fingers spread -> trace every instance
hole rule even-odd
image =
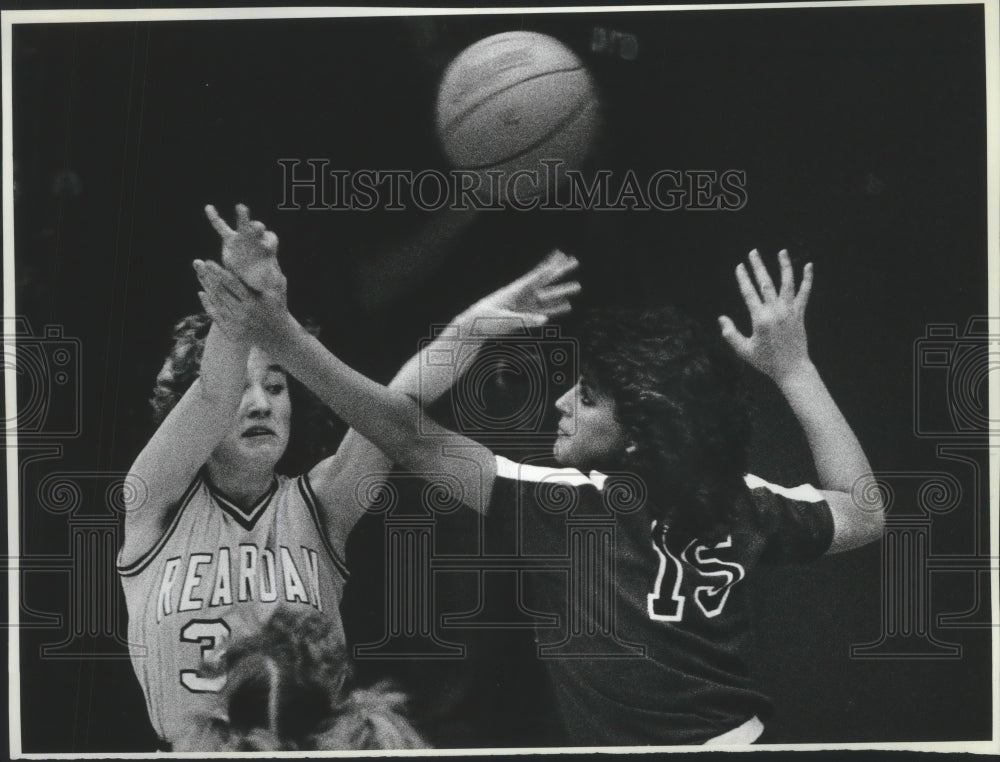
[[[804,310],[807,305],[813,282],[813,265],[811,262],[806,264],[804,269],[802,281],[798,293],[795,298],[794,303],[799,310]]]
[[[563,265],[567,260],[572,259],[559,249],[557,248],[548,253],[538,267],[558,267]]]
[[[575,258],[567,256],[560,251],[556,250],[524,276],[516,282],[518,286],[523,288],[544,286],[557,281],[577,267],[579,263]]]
[[[755,249],[749,253],[749,259],[762,297],[765,302],[776,298],[776,291],[772,280],[757,250]]]
[[[540,308],[540,312],[549,317],[555,317],[570,313],[572,310],[572,304],[568,301],[564,300],[562,301],[551,302],[543,304]]]
[[[551,282],[554,278],[555,266],[547,260],[533,268],[523,276],[517,279],[514,283],[520,288],[536,288]]]
[[[576,280],[539,289],[537,293],[537,298],[539,302],[543,303],[554,300],[565,300],[577,295],[581,292],[582,288],[581,284]]]
[[[236,205],[237,231],[243,232],[247,228],[251,221],[248,207],[242,203]]]
[[[740,263],[736,269],[736,276],[739,287],[745,303],[752,316],[756,315],[762,303],[759,296],[743,263]]]
[[[576,269],[579,265],[579,260],[575,257],[565,255],[562,251],[556,250],[549,260],[551,276],[548,282],[553,282],[565,276]]]
[[[781,274],[781,282],[779,296],[782,300],[791,301],[794,297],[794,275],[789,255],[787,249],[782,249],[778,255]]]
[[[718,320],[723,338],[736,351],[738,355],[743,356],[746,344],[749,342],[749,338],[740,333],[732,321],[728,316],[720,316]]]
[[[205,206],[204,211],[209,222],[219,235],[224,238],[233,236],[235,233],[221,217],[213,205],[210,204]]]

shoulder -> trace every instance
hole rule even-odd
[[[744,478],[749,492],[749,507],[755,524],[766,538],[767,546],[763,560],[782,561],[797,561],[808,560],[823,554],[829,548],[833,533],[833,519],[830,507],[822,493],[810,484],[803,484],[790,488],[774,484],[748,473]]]
[[[179,535],[178,528],[184,519],[188,519],[197,514],[203,514],[210,497],[206,484],[199,473],[192,481],[179,499],[164,512],[161,522],[155,528],[155,532],[142,534],[130,525],[130,516],[126,515],[126,540],[119,552],[116,562],[117,571],[124,578],[137,576],[148,567],[175,535]],[[146,547],[145,551],[135,555],[134,550],[135,546]]]

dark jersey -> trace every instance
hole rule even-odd
[[[703,542],[652,519],[650,509],[635,498],[636,484],[592,472],[521,465],[497,456],[498,471],[490,510],[515,511],[521,530],[527,605],[548,622],[536,626],[539,654],[551,676],[570,746],[699,744],[735,728],[768,708],[767,700],[754,685],[745,660],[752,643],[746,577],[759,562],[809,560],[827,551],[833,535],[832,513],[819,492],[807,485],[787,490],[747,475],[746,512],[738,527],[719,541]]]

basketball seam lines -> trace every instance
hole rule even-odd
[[[582,66],[564,69],[556,69],[537,74],[527,78],[519,80],[499,89],[470,106],[455,116],[444,125],[442,127],[442,131],[449,131],[466,118],[474,111],[484,104],[489,102],[505,92],[522,84],[554,74],[563,73],[569,73],[581,70]]]
[[[505,158],[486,164],[466,167],[462,169],[475,170],[483,170],[510,162],[531,152],[549,140],[552,136],[578,117],[591,102],[591,98],[584,96],[569,114],[554,125],[542,136],[523,149]]]

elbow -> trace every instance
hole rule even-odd
[[[885,532],[886,522],[885,514],[886,510],[885,500],[883,491],[876,478],[869,473],[859,480],[854,491],[856,508],[860,511],[865,529],[866,542],[873,542],[882,538]]]
[[[884,510],[880,508],[878,511],[871,514],[868,520],[867,533],[867,542],[874,542],[882,539],[885,533],[886,523]]]

